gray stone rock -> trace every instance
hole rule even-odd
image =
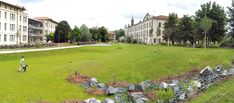
[[[168,85],[167,83],[163,82],[161,83],[160,83],[159,87],[163,89],[167,89]]]
[[[223,76],[227,76],[228,74],[228,70],[223,70],[222,75]]]
[[[234,67],[230,69],[229,72],[230,75],[234,75]]]
[[[130,91],[134,91],[136,88],[137,87],[133,84],[130,84],[128,87],[129,92]]]
[[[90,81],[96,83],[97,83],[97,79],[95,78],[91,78]]]
[[[101,103],[101,101],[96,99],[97,98],[90,98],[85,100],[84,99],[84,103]]]
[[[145,96],[143,92],[138,92],[136,93],[131,93],[130,96],[133,102],[134,103],[147,103],[149,101]]]
[[[107,91],[107,95],[108,93],[109,95],[116,94],[118,92],[118,88],[115,88],[111,86],[110,85],[107,89],[106,93]]]
[[[180,100],[184,100],[185,98],[185,93],[182,93],[179,97],[178,99]]]
[[[109,98],[105,98],[105,100],[101,103],[115,103],[115,101]]]
[[[141,82],[140,85],[143,91],[145,91],[145,90],[150,88],[151,84],[152,84],[150,80],[146,80],[148,81]]]
[[[207,66],[207,67],[202,70],[201,69],[200,75],[202,76],[206,76],[212,74],[213,74],[213,69],[209,66]]]
[[[97,87],[102,89],[106,88],[106,85],[104,83],[100,83],[96,85],[98,86]]]
[[[173,80],[172,79],[171,84],[178,85],[179,85],[179,80]]]

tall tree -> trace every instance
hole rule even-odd
[[[100,36],[101,43],[102,42],[108,42],[109,38],[108,39],[108,34],[107,29],[103,26],[99,28],[98,28]]]
[[[71,30],[70,26],[69,26],[68,22],[63,20],[64,21],[60,21],[57,26],[54,34],[54,39],[56,43],[59,42],[67,42],[68,40],[68,34]]]
[[[80,27],[81,37],[81,39],[79,40],[84,41],[86,42],[91,40],[92,38],[92,36],[88,27],[84,24]]]
[[[119,40],[119,38],[125,35],[125,31],[122,29],[117,30],[113,31],[116,33],[116,39]]]
[[[168,46],[170,41],[171,41],[173,45],[175,41],[177,35],[175,34],[177,33],[176,30],[178,22],[178,18],[177,14],[173,13],[172,13],[170,14],[169,15],[169,16],[166,21],[164,25],[166,25],[164,27],[165,33],[163,37],[165,41],[166,40],[168,42]]]
[[[226,12],[225,14],[224,8],[214,2],[213,3],[209,2],[205,4],[203,4],[201,5],[201,9],[199,9],[196,13],[196,20],[199,22],[206,16],[211,19],[213,20],[211,29],[208,31],[207,36],[211,42],[220,42],[224,36],[226,31],[225,27],[227,23]]]
[[[81,38],[81,34],[80,30],[76,25],[73,30],[70,32],[69,33],[68,37],[71,43],[72,42],[78,42]]]
[[[232,2],[231,7],[228,7],[228,14],[229,18],[228,19],[229,27],[229,31],[228,36],[229,36],[233,46],[234,44],[234,0],[232,0]]]
[[[97,27],[92,27],[94,28],[90,28],[90,32],[92,35],[92,39],[95,41],[99,41],[100,35]]]
[[[204,32],[204,48],[207,48],[208,40],[207,36],[207,32],[211,29],[212,25],[212,23],[213,21],[206,16],[205,17],[201,19],[200,26]]]

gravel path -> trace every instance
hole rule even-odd
[[[111,44],[92,44],[88,45],[84,45],[70,46],[60,47],[48,48],[34,49],[20,50],[14,50],[0,51],[0,54],[4,54],[15,53],[30,52],[38,51],[42,51],[57,50],[61,49],[76,48],[84,47],[93,46],[111,46]]]

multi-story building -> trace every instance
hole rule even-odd
[[[42,22],[43,24],[43,33],[44,37],[43,35],[43,40],[46,41],[46,39],[45,35],[50,33],[54,33],[57,25],[58,25],[58,22],[55,21],[50,18],[46,17],[36,17],[34,18]]]
[[[44,38],[43,31],[43,23],[41,21],[30,18],[28,20],[28,39],[30,43],[38,43],[43,42],[43,36]]]
[[[24,7],[7,3],[8,2],[0,1],[0,45],[7,45],[24,43],[28,43],[28,15],[24,12],[26,9]]]
[[[161,16],[163,15],[158,16],[154,16],[147,13],[143,20],[136,24],[134,24],[134,20],[132,17],[131,24],[125,25],[125,34],[127,37],[131,37],[131,39],[134,39],[139,43],[154,44],[158,44],[166,41],[163,39],[164,31],[164,24],[167,18],[166,16]]]

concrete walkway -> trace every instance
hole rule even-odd
[[[84,45],[70,46],[58,47],[48,48],[34,49],[20,50],[14,50],[4,51],[0,51],[0,54],[4,54],[15,53],[30,52],[38,51],[42,51],[57,50],[63,49],[76,48],[84,47],[95,46],[112,46],[109,44],[91,44],[89,45]]]

